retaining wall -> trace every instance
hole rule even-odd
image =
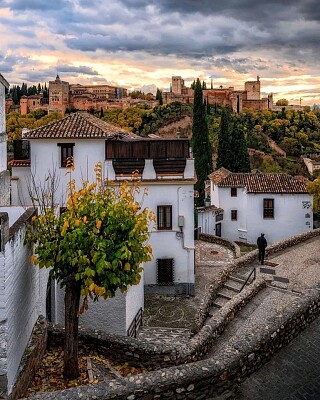
[[[242,342],[242,346],[235,351],[226,352],[223,356],[215,357],[209,359],[129,377],[120,381],[114,380],[94,385],[88,385],[56,392],[39,394],[28,398],[32,400],[80,399],[85,400],[93,399],[100,400],[136,400],[140,399],[149,400],[153,399],[162,400],[170,398],[178,400],[185,399],[209,400],[213,398],[213,396],[230,393],[237,388],[239,383],[244,380],[271,358],[273,354],[286,345],[302,330],[310,324],[320,313],[320,296],[318,291],[313,291],[307,298],[297,299],[292,308],[279,318],[269,322],[269,329],[262,331],[260,335],[255,335],[255,344],[249,349],[245,341]]]

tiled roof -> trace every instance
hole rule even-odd
[[[216,182],[212,181],[219,187],[245,187],[248,193],[272,193],[276,194],[293,193],[307,193],[306,187],[306,183],[301,180],[286,174],[279,173],[275,174],[269,173],[233,173],[225,174],[225,168],[223,172],[225,177]]]
[[[106,122],[88,113],[82,112],[76,112],[62,119],[32,130],[29,130],[23,133],[23,139],[70,139],[93,138],[109,138],[125,136],[136,138],[138,136]]]
[[[229,175],[231,174],[231,172],[223,167],[211,173],[208,177],[213,183],[217,185],[224,179]]]
[[[19,167],[27,167],[31,165],[31,161],[29,160],[12,160],[8,162],[9,167],[10,166]]]

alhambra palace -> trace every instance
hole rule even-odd
[[[61,80],[58,74],[55,80],[49,82],[49,100],[45,100],[42,94],[27,96],[22,96],[20,102],[20,114],[26,114],[39,109],[45,109],[48,113],[55,112],[65,114],[67,110],[83,110],[87,111],[92,110],[98,111],[112,109],[124,109],[142,104],[146,104],[151,107],[155,107],[158,103],[154,97],[149,100],[131,98],[126,88],[112,86],[107,84],[99,85],[92,85],[70,84],[66,81]],[[231,107],[234,113],[241,113],[244,108],[249,108],[257,110],[263,110],[272,108],[273,104],[273,95],[269,94],[266,98],[261,98],[260,87],[261,89],[261,83],[258,75],[256,80],[244,82],[244,90],[235,90],[233,86],[225,87],[221,86],[217,88],[203,89],[203,97],[207,104],[217,104]],[[170,91],[162,91],[163,102],[167,104],[176,101],[184,103],[193,103],[194,90],[186,86],[181,76],[173,76]],[[6,112],[11,111],[13,103],[11,99],[6,99]]]

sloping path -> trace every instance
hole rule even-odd
[[[287,291],[283,291],[275,288],[267,287],[258,293],[235,317],[227,326],[222,335],[215,341],[213,346],[206,358],[215,358],[218,360],[223,360],[225,354],[230,353],[236,354],[240,348],[252,348],[257,336],[262,332],[267,332],[278,318],[281,320],[287,309],[295,302],[299,302],[299,295]]]
[[[223,268],[228,264],[232,262],[234,258],[233,252],[223,246],[200,241],[196,241],[195,264],[195,296],[187,298],[180,296],[145,295],[145,306],[143,323],[143,327],[138,334],[138,338],[149,341],[169,343],[185,343],[185,339],[190,337],[194,316],[202,300],[209,285]]]

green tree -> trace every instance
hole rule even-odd
[[[162,91],[161,93],[160,89],[157,88],[156,95],[156,100],[160,101],[159,102],[160,107],[162,104],[163,106]]]
[[[246,142],[241,124],[237,119],[233,125],[232,135],[231,133],[228,152],[229,156],[229,164],[226,168],[233,172],[251,172],[250,164],[250,160],[247,147]]]
[[[287,99],[283,98],[278,100],[277,99],[276,106],[288,106],[289,103]]]
[[[27,233],[27,242],[35,245],[32,261],[41,268],[50,268],[50,276],[58,281],[65,290],[65,330],[64,353],[64,378],[69,379],[75,379],[79,376],[78,357],[78,325],[80,297],[84,296],[83,304],[80,311],[88,309],[88,295],[93,299],[113,297],[119,288],[122,292],[127,290],[128,286],[138,284],[140,280],[142,268],[141,263],[151,260],[152,249],[147,243],[149,237],[148,228],[153,215],[148,209],[140,210],[140,204],[134,199],[139,188],[136,180],[131,184],[125,183],[118,187],[108,187],[102,179],[102,167],[100,162],[95,168],[96,178],[95,183],[84,182],[81,190],[76,190],[74,180],[70,177],[67,193],[67,209],[62,215],[56,216],[53,206],[54,198],[52,191],[48,194],[34,185],[35,195],[39,202],[41,213],[34,218]],[[49,182],[55,181],[52,173]],[[73,168],[69,161],[69,167]],[[51,183],[48,187],[53,187]]]
[[[197,79],[195,86],[194,98],[192,132],[192,145],[195,162],[195,169],[197,176],[197,182],[194,188],[199,192],[199,196],[196,202],[198,206],[203,205],[205,196],[205,181],[210,173],[212,172],[212,147],[209,138],[206,116],[206,110],[203,103],[203,97],[200,79]]]
[[[218,149],[217,168],[223,167],[228,168],[230,163],[230,159],[232,156],[232,152],[230,155],[230,149],[231,135],[232,127],[230,107],[225,107],[222,111],[220,126],[218,133]]]

